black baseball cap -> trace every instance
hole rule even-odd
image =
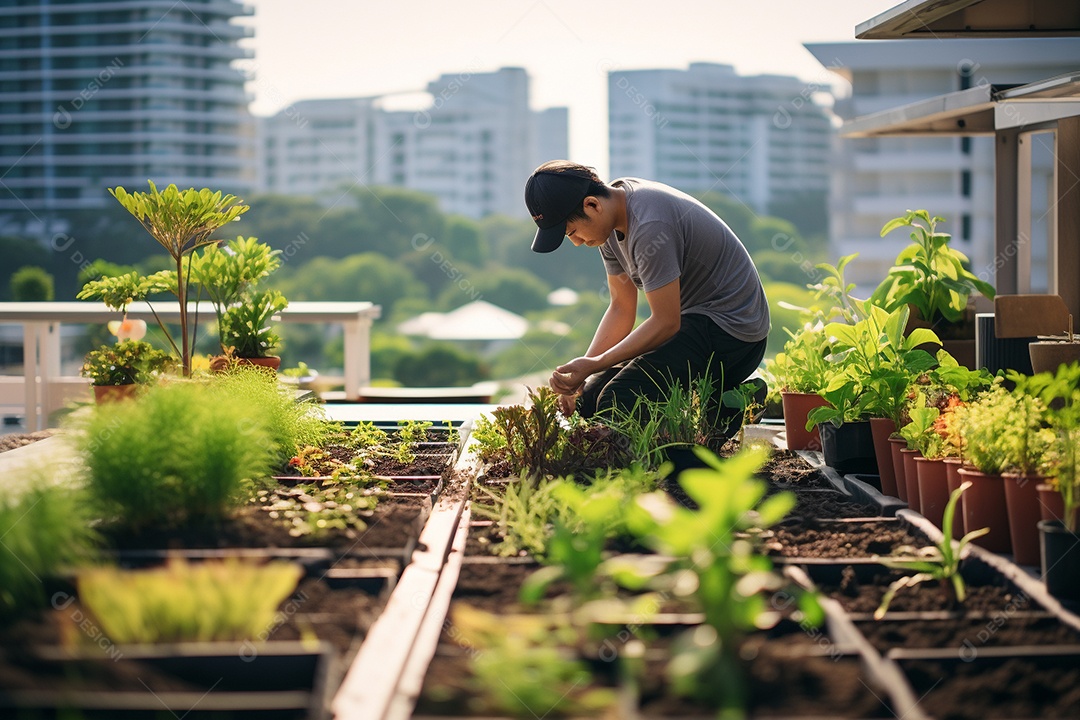
[[[583,202],[596,179],[590,168],[565,161],[552,161],[540,166],[529,178],[525,187],[525,201],[531,216],[539,228],[530,247],[534,252],[547,253],[556,250],[564,241],[567,218],[582,207]]]

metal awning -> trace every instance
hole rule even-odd
[[[1080,115],[1080,71],[1019,86],[982,85],[856,118],[844,123],[840,135],[852,138],[923,135],[993,135],[999,130],[1019,128],[1032,129],[1065,117]]]
[[[890,39],[913,38],[937,39],[952,38],[1080,37],[1080,4],[1063,0],[908,0],[856,26],[855,36],[859,39]]]

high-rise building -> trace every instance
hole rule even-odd
[[[773,205],[816,194],[822,200],[828,188],[831,125],[826,109],[818,103],[818,88],[791,76],[739,76],[732,66],[694,62],[687,70],[657,69],[610,72],[608,79],[610,168],[612,177],[635,176],[658,180],[688,192],[716,191],[732,197],[760,212],[768,212]]]
[[[27,227],[47,223],[54,213],[101,206],[110,201],[107,188],[119,185],[143,190],[149,179],[159,184],[213,188],[244,195],[254,187],[254,139],[243,75],[232,62],[252,55],[237,44],[252,31],[232,22],[235,17],[252,14],[252,9],[232,0],[186,0],[177,4],[152,0],[7,0],[0,9],[0,217]]]
[[[938,137],[837,138],[830,193],[830,237],[834,256],[861,253],[848,272],[851,280],[869,288],[879,283],[909,239],[901,230],[880,239],[879,232],[885,222],[909,209],[925,209],[946,219],[940,230],[952,234],[953,245],[970,257],[974,273],[992,281],[994,265],[994,137]],[[1076,69],[1080,53],[1080,39],[1019,39],[867,41],[805,45],[820,62],[851,84],[851,95],[837,99],[833,109],[844,120],[893,109],[925,99],[986,84],[1003,86],[1028,83]],[[1052,142],[1044,135],[1031,135],[1032,292],[1041,292],[1047,289],[1048,210],[1053,186]]]
[[[430,100],[421,110],[386,110],[385,98],[304,100],[260,122],[260,187],[263,191],[313,195],[352,185],[392,185],[427,192],[437,197],[443,210],[476,218],[495,213],[517,216],[526,214],[521,192],[528,175],[541,161],[567,156],[567,112],[565,108],[529,109],[529,77],[522,68],[503,68],[489,73],[467,72],[443,75],[425,88]]]

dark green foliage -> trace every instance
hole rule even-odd
[[[55,297],[53,277],[44,268],[35,266],[26,266],[21,268],[12,275],[10,281],[10,294],[13,301],[20,302],[31,302],[52,301]]]
[[[58,575],[58,571],[90,562],[98,539],[90,526],[92,513],[83,493],[68,487],[46,486],[44,477],[34,477],[36,487],[14,500],[10,494],[0,500],[0,591],[0,618],[7,618],[43,606],[45,598],[41,580]]]
[[[404,355],[398,360],[394,370],[394,379],[408,387],[467,386],[488,378],[490,374],[488,369],[477,356],[472,355],[454,346],[446,344],[434,344],[418,352]]]
[[[4,258],[3,268],[0,272],[0,301],[11,300],[11,277],[17,269],[27,266],[50,267],[51,260],[49,251],[46,247],[34,239],[9,236],[0,236],[0,257]]]
[[[216,521],[243,502],[247,481],[268,475],[272,463],[271,419],[258,407],[226,391],[226,387],[187,382],[177,382],[152,388],[136,402],[115,403],[98,407],[78,436],[90,492],[103,505],[107,518],[132,531]]]

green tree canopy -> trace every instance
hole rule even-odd
[[[15,272],[10,279],[10,290],[11,298],[17,302],[32,302],[51,301],[55,298],[53,276],[47,272],[44,268],[36,266],[24,266]]]
[[[317,257],[294,271],[286,265],[270,283],[294,301],[370,301],[382,306],[385,317],[393,311],[394,302],[407,297],[426,297],[426,290],[401,263],[374,253],[361,253],[344,258]]]

